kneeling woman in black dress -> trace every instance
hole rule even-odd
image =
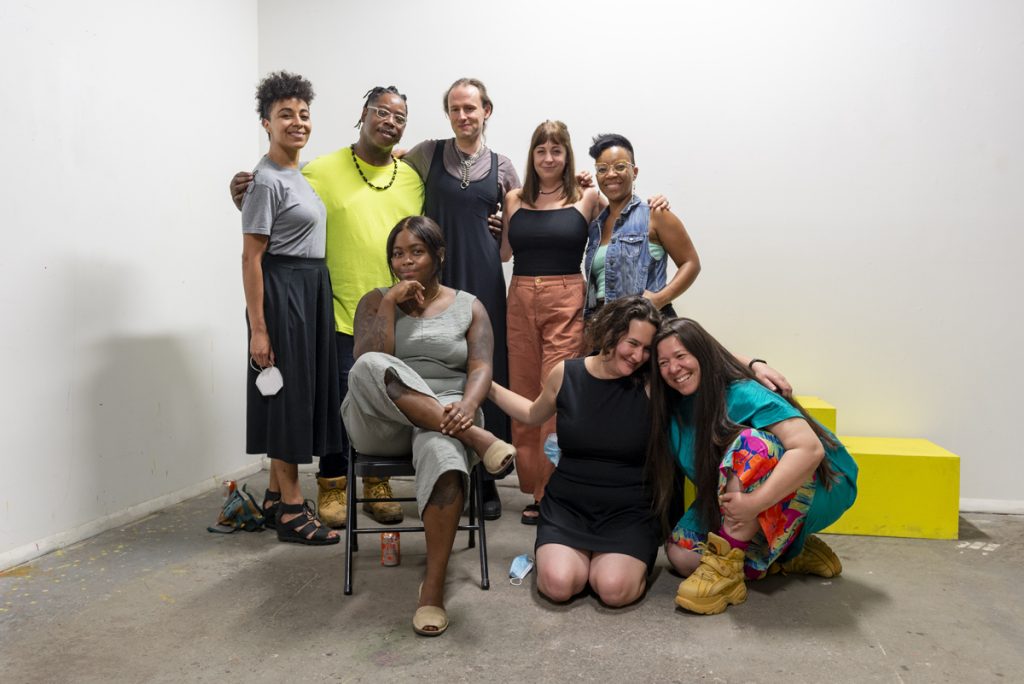
[[[630,296],[607,304],[593,319],[587,331],[588,348],[600,350],[596,356],[562,361],[551,370],[537,399],[532,402],[494,383],[489,397],[514,419],[530,425],[540,424],[557,413],[557,434],[562,456],[542,498],[536,546],[539,591],[554,602],[565,602],[583,590],[588,582],[604,604],[614,607],[629,605],[642,595],[660,543],[658,524],[652,513],[651,490],[645,483],[644,466],[650,427],[647,375],[651,344],[660,322],[660,314],[648,300]]]

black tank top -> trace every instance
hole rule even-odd
[[[538,210],[521,208],[511,217],[508,238],[514,255],[513,276],[546,276],[579,274],[583,255],[588,239],[588,225],[581,213],[575,207],[564,207],[556,210]]]

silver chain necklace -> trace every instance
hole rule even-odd
[[[453,138],[453,145],[458,155],[459,159],[461,180],[460,187],[463,190],[469,187],[470,183],[469,176],[471,168],[483,152],[486,147],[481,143],[476,152],[471,155],[465,155],[458,146],[456,141]]]

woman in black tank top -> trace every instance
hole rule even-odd
[[[588,227],[603,207],[602,199],[594,188],[582,189],[577,180],[569,132],[561,121],[545,121],[536,128],[532,137],[523,188],[510,191],[505,198],[501,257],[504,262],[513,259],[513,274],[508,294],[507,311],[509,385],[512,391],[531,399],[539,395],[543,379],[557,363],[582,354],[585,284],[579,268],[588,238]],[[543,444],[548,435],[556,431],[553,417],[541,426],[527,426],[513,419],[511,433],[517,451],[516,465],[521,491],[533,495],[535,503],[523,511],[523,524],[537,524],[538,506],[553,468],[543,452]]]
[[[597,355],[560,361],[546,377],[542,392],[532,401],[492,382],[490,398],[515,420],[534,425],[558,415],[559,466],[551,476],[540,510],[536,549],[538,590],[553,602],[567,602],[589,584],[604,604],[613,607],[628,605],[642,596],[661,541],[645,470],[650,424],[650,405],[646,382],[651,343],[661,317],[650,301],[637,296],[617,299],[595,315],[587,333],[589,347],[601,350]]]

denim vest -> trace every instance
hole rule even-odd
[[[604,274],[605,284],[605,300],[610,301],[624,296],[639,295],[645,291],[658,292],[666,286],[668,254],[658,261],[650,257],[649,238],[650,206],[634,195],[616,221],[607,249]],[[589,237],[585,255],[584,273],[587,280],[587,299],[584,316],[589,316],[597,306],[597,284],[593,280],[591,272],[593,260],[601,241],[602,226],[610,211],[607,207],[589,227]]]

